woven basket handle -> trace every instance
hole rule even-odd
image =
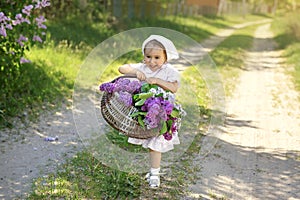
[[[135,75],[122,75],[124,76],[120,76],[111,81],[113,83],[121,78],[137,78],[137,76]]]

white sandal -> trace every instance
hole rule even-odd
[[[149,171],[145,176],[144,179],[148,181],[146,182],[149,182],[151,174]]]
[[[148,174],[150,175],[149,179],[148,183],[149,182],[150,189],[151,188],[158,188],[160,185],[160,179],[159,174],[150,174],[152,175]]]

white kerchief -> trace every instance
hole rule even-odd
[[[162,36],[158,35],[151,35],[143,42],[142,49],[143,54],[144,54],[144,50],[145,46],[148,42],[152,40],[156,40],[162,44],[165,47],[167,55],[167,61],[171,61],[170,60],[179,58],[179,55],[175,46],[172,41]]]

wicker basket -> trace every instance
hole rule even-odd
[[[118,94],[116,93],[111,94],[106,92],[103,92],[103,94],[101,98],[101,112],[103,117],[108,124],[117,130],[125,135],[133,138],[144,139],[150,138],[158,135],[159,134],[159,130],[158,128],[152,129],[149,130],[140,126],[136,119],[133,119],[130,115],[138,110],[133,106],[129,106],[131,107],[126,106],[118,100]],[[120,78],[133,78],[135,77],[127,76],[122,76],[115,79],[111,82],[113,82],[119,79]]]

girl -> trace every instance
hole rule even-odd
[[[162,36],[158,35],[152,35],[144,41],[142,46],[142,50],[144,57],[143,63],[131,64],[126,64],[118,68],[121,74],[136,75],[139,80],[148,82],[150,84],[155,84],[166,90],[168,90],[174,93],[176,92],[179,86],[180,80],[180,76],[178,71],[168,62],[172,59],[176,59],[179,57],[176,48],[173,43],[168,39]],[[161,153],[163,153],[173,149],[173,144],[179,144],[179,139],[176,133],[171,140],[166,140],[162,135],[148,139],[141,139],[129,138],[128,142],[134,144],[142,145],[144,148],[148,148],[150,153],[150,166],[151,164],[150,172],[146,176],[148,182],[150,187],[155,188],[160,186],[160,171]]]

